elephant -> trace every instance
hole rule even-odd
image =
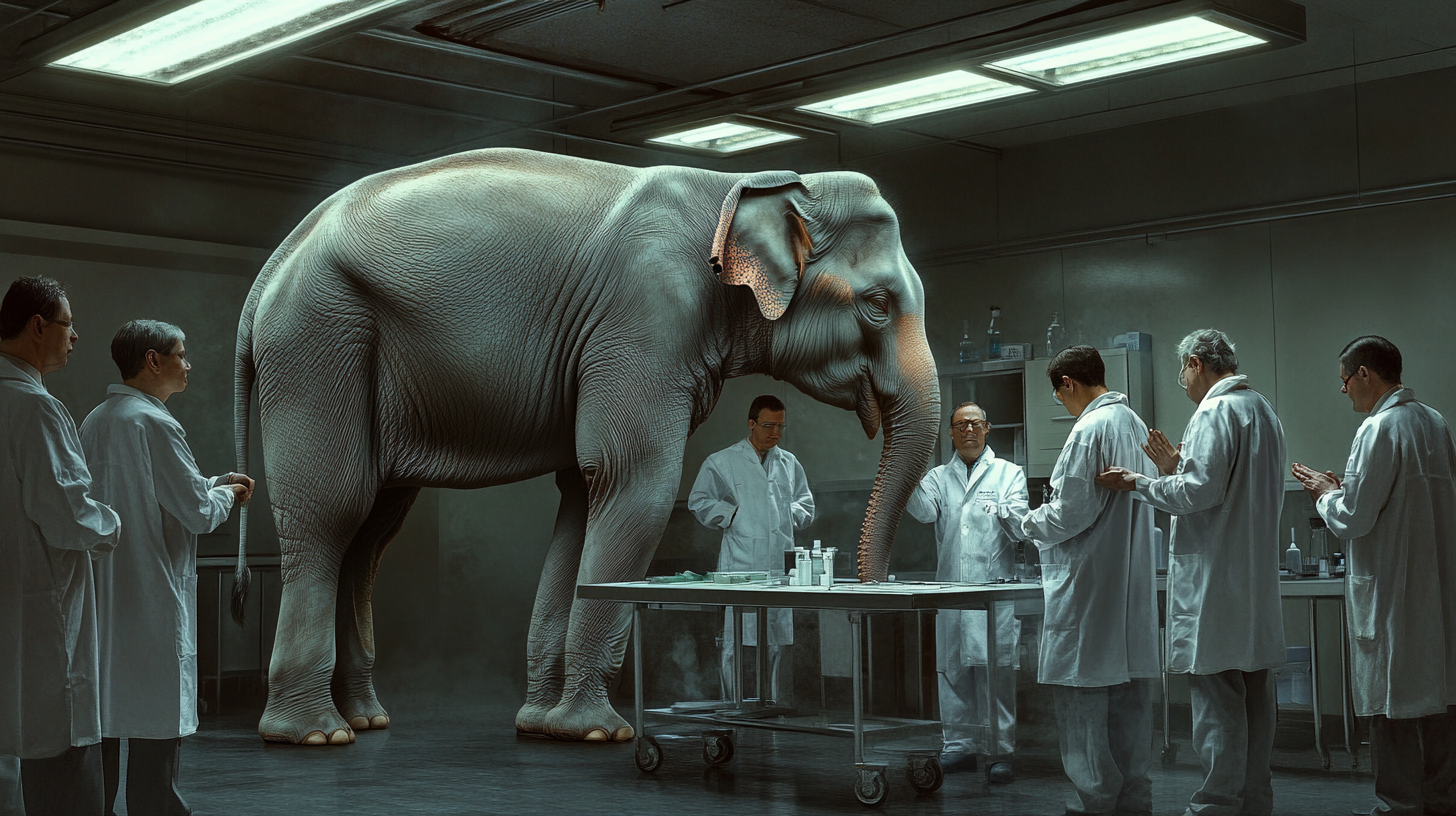
[[[561,499],[527,634],[527,696],[515,720],[518,733],[570,740],[630,741],[634,731],[608,702],[608,685],[621,664],[630,627],[629,606],[574,598],[577,583],[643,580],[676,499],[686,440],[713,409],[726,378],[760,372],[788,382],[822,402],[855,412],[871,440],[883,426],[883,449],[859,542],[858,571],[864,581],[885,580],[894,529],[937,441],[939,384],[925,334],[923,285],[900,244],[897,216],[869,177],[854,172],[736,174],[673,166],[636,168],[520,149],[488,149],[456,154],[366,177],[333,194],[306,216],[265,263],[248,294],[239,323],[235,363],[235,432],[240,471],[247,472],[250,401],[256,391],[265,467],[281,551],[281,606],[260,735],[268,741],[315,745],[351,743],[356,731],[389,727],[389,716],[375,695],[371,591],[383,551],[423,487],[478,488],[554,474]],[[245,533],[236,585],[246,594]]]

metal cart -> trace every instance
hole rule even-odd
[[[873,806],[882,803],[888,795],[888,763],[866,761],[866,734],[879,739],[933,738],[932,748],[905,751],[907,779],[918,794],[937,791],[944,779],[939,759],[940,721],[866,716],[864,709],[864,648],[861,634],[866,614],[951,609],[989,609],[996,601],[1041,601],[1041,585],[1032,583],[972,584],[939,582],[867,584],[841,581],[830,587],[755,584],[669,583],[640,582],[578,585],[577,597],[633,604],[635,762],[643,772],[655,772],[662,763],[662,747],[645,730],[646,714],[665,721],[702,726],[704,760],[710,765],[722,765],[734,757],[736,728],[753,728],[851,738],[853,742],[854,792],[859,801]],[[836,610],[848,613],[851,637],[852,718],[849,724],[821,714],[800,715],[768,708],[765,702],[743,699],[742,610],[756,609],[759,644],[767,643],[767,609]],[[642,611],[647,608],[701,610],[731,606],[736,611],[731,620],[737,675],[731,709],[698,713],[675,712],[671,709],[644,710]],[[987,614],[987,655],[996,655],[996,615]],[[999,745],[999,718],[990,716],[988,745]],[[767,660],[758,661],[759,690],[768,688]],[[989,660],[987,692],[995,688],[996,660]]]

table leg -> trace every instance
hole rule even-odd
[[[221,682],[223,674],[223,619],[227,612],[223,586],[223,570],[219,568],[216,572],[216,583],[218,596],[217,615],[215,626],[215,670],[214,705],[212,713],[215,715],[220,713],[221,687]]]
[[[733,698],[735,710],[741,710],[743,706],[743,682],[744,678],[743,655],[743,616],[741,607],[732,607],[731,622],[733,642],[734,668],[733,675]]]
[[[760,606],[757,610],[757,640],[758,644],[757,657],[757,686],[759,705],[766,705],[770,697],[771,687],[769,676],[770,661],[769,657],[768,622],[767,609]]]
[[[1320,697],[1318,642],[1318,626],[1317,599],[1312,597],[1308,601],[1309,614],[1311,699],[1316,747],[1321,757],[1323,768],[1328,770],[1331,762],[1329,750],[1324,741],[1322,731],[1322,711]]]
[[[999,710],[996,693],[999,658],[997,647],[997,603],[991,602],[986,604],[986,619],[987,623],[986,642],[987,670],[986,696],[989,727],[989,742],[987,752],[989,768],[990,758],[1000,756],[1000,743]]]
[[[1359,765],[1358,744],[1355,733],[1353,711],[1353,699],[1349,665],[1349,651],[1347,611],[1343,597],[1339,599],[1340,609],[1340,636],[1341,640],[1340,663],[1342,698],[1342,711],[1347,752],[1350,756],[1352,769],[1358,769]]]
[[[635,710],[634,725],[636,737],[640,739],[645,736],[644,723],[644,679],[643,674],[644,668],[642,628],[642,604],[634,604],[632,610],[632,630]]]
[[[865,759],[863,721],[863,687],[862,674],[864,658],[862,651],[864,647],[862,637],[862,623],[863,613],[859,611],[850,611],[849,618],[851,645],[852,667],[853,729],[853,757],[856,764],[863,763]]]

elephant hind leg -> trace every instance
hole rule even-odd
[[[545,717],[561,700],[565,678],[565,645],[586,530],[588,510],[586,485],[578,467],[557,471],[556,482],[561,498],[551,543],[541,576],[531,619],[527,648],[527,686],[526,701],[516,716],[516,729],[519,734],[546,735]]]
[[[337,657],[331,686],[334,703],[354,731],[388,728],[391,719],[377,698],[372,679],[372,671],[376,657],[372,616],[372,589],[382,555],[387,545],[399,532],[410,508],[418,496],[419,487],[401,487],[382,490],[376,498],[369,515],[356,533],[344,556],[339,573],[336,624]]]

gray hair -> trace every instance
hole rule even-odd
[[[124,325],[115,335],[111,344],[111,355],[124,380],[137,376],[145,365],[147,351],[155,350],[162,354],[170,354],[177,344],[185,341],[185,335],[179,327],[168,323],[152,320],[133,320]]]
[[[1225,333],[1216,329],[1200,329],[1189,334],[1177,345],[1177,353],[1181,368],[1187,366],[1190,357],[1196,357],[1210,370],[1219,374],[1235,373],[1238,369],[1238,361],[1233,344]]]

